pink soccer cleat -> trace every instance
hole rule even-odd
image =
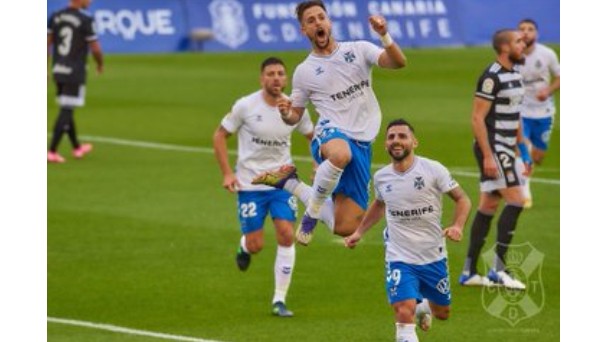
[[[77,148],[73,150],[73,156],[78,159],[80,159],[84,157],[84,155],[85,155],[92,151],[93,147],[93,145],[88,143],[80,145],[78,148]]]
[[[64,163],[65,161],[65,159],[60,155],[56,152],[48,151],[47,156],[47,162],[54,163]]]

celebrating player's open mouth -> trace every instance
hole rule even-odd
[[[329,39],[330,35],[328,34],[327,34],[326,30],[322,28],[318,28],[315,33],[316,40],[316,44],[319,48],[323,48],[327,47],[329,43]]]

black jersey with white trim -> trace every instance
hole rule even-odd
[[[77,9],[68,7],[52,14],[48,21],[47,28],[47,34],[52,35],[53,43],[53,65],[52,70],[55,80],[62,83],[84,83],[86,78],[86,62],[89,49],[89,43],[98,39],[93,26],[93,19],[87,12]]]
[[[517,141],[517,133],[520,123],[520,116],[521,106],[525,90],[523,86],[523,77],[518,71],[518,65],[512,71],[505,68],[497,62],[493,62],[483,73],[478,81],[475,96],[485,99],[492,102],[491,108],[485,119],[485,123],[488,134],[489,143],[494,152],[504,152],[515,157],[515,148]]]

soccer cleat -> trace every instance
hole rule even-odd
[[[78,148],[73,149],[72,153],[75,158],[80,159],[84,157],[84,155],[85,155],[92,151],[93,147],[93,145],[88,143],[80,145]]]
[[[489,280],[498,285],[503,286],[509,289],[520,290],[525,290],[527,286],[520,281],[514,278],[505,271],[498,271],[498,272],[493,269],[491,269],[488,274]]]
[[[279,301],[280,302],[275,302],[272,307],[272,314],[276,316],[283,317],[291,317],[293,316],[293,312],[288,310],[285,304],[284,303]]]
[[[465,286],[491,286],[492,284],[488,277],[482,276],[478,274],[473,274],[471,275],[464,273],[459,277],[459,281],[460,285]]]
[[[313,235],[314,230],[318,221],[319,220],[311,217],[305,212],[299,225],[296,231],[296,241],[302,245],[307,246],[311,242]]]
[[[47,154],[47,162],[54,163],[64,163],[65,161],[65,159],[60,155],[56,152],[48,151]]]
[[[248,268],[250,264],[251,260],[251,255],[243,250],[239,245],[238,251],[237,249],[236,261],[238,268],[242,271],[246,271]]]
[[[278,169],[273,171],[269,171],[257,176],[252,180],[252,184],[261,184],[270,186],[274,187],[278,189],[283,189],[284,185],[288,180],[293,178],[298,179],[296,166],[292,165],[283,165]]]
[[[422,313],[417,314],[417,318],[416,316],[418,326],[424,331],[428,331],[431,327],[432,323],[432,315],[429,313],[420,312]]]

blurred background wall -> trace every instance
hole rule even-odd
[[[262,0],[251,1],[239,0],[95,0],[89,11],[95,19],[96,26],[104,51],[114,53],[158,53],[197,50],[225,52],[234,51],[300,50],[309,49],[309,45],[299,31],[299,25],[294,13],[298,1]],[[378,40],[367,23],[367,17],[372,14],[381,14],[387,18],[391,34],[401,47],[429,47],[478,45],[489,44],[492,35],[497,29],[513,27],[523,18],[533,18],[539,25],[539,41],[547,43],[560,43],[560,24],[559,0],[386,0],[382,1],[325,1],[326,5],[333,22],[333,34],[339,40]],[[47,15],[67,5],[67,0],[47,0]]]

